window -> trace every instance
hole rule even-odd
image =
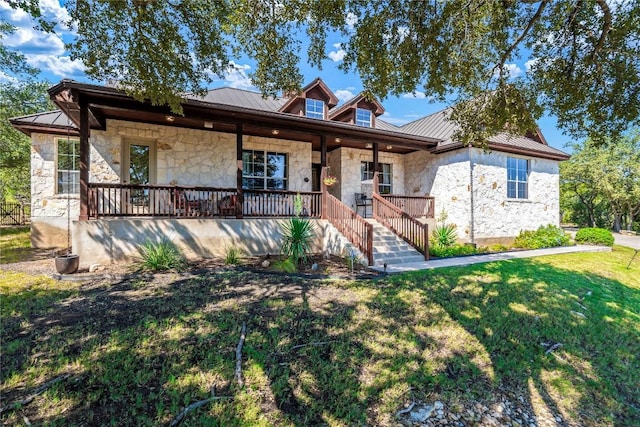
[[[369,110],[364,109],[356,108],[356,119],[355,124],[359,126],[367,127],[371,127],[371,111]]]
[[[287,190],[287,178],[288,174],[287,161],[287,155],[285,154],[253,150],[243,150],[243,189],[250,189]]]
[[[507,197],[517,199],[528,199],[528,184],[529,162],[525,159],[507,157]]]
[[[80,190],[79,177],[80,177],[79,166],[79,140],[57,139],[57,194],[79,194]]]
[[[306,107],[305,111],[306,113],[306,117],[320,119],[324,119],[324,102],[320,100],[310,98],[306,98]]]
[[[378,192],[381,194],[392,194],[392,165],[384,163],[379,163],[380,172],[378,174],[379,183],[379,187]],[[373,162],[361,162],[361,180],[366,180],[373,179],[374,171]]]

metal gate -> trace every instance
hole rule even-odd
[[[29,205],[18,203],[0,202],[0,225],[24,225],[28,217],[26,213],[26,209]]]

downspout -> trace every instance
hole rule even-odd
[[[470,233],[470,237],[471,243],[475,245],[475,216],[474,177],[474,170],[475,164],[473,158],[473,148],[469,146],[470,175]]]

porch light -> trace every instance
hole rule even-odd
[[[170,122],[174,122],[175,118],[176,117],[172,116],[166,115],[168,116],[165,116],[166,121]]]
[[[337,143],[341,143],[341,138],[337,137],[335,139],[336,144]]]
[[[204,127],[209,129],[213,128],[213,122],[207,121],[204,122]]]
[[[277,129],[273,129],[271,133],[274,135],[277,135],[281,132]]]
[[[391,145],[387,145],[386,148],[388,150],[390,150],[394,147]]]
[[[372,144],[370,143],[366,143],[365,148],[372,148]]]

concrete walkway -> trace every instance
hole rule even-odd
[[[583,245],[574,246],[507,252],[440,259],[413,263],[397,264],[388,264],[386,272],[390,274],[447,267],[462,266],[520,258],[524,258],[580,252],[610,252],[612,248],[608,247]],[[381,272],[385,271],[384,267],[378,266],[373,266],[372,269]]]
[[[615,244],[632,248],[633,249],[640,250],[640,236],[636,235],[625,235],[617,233],[613,233]]]

